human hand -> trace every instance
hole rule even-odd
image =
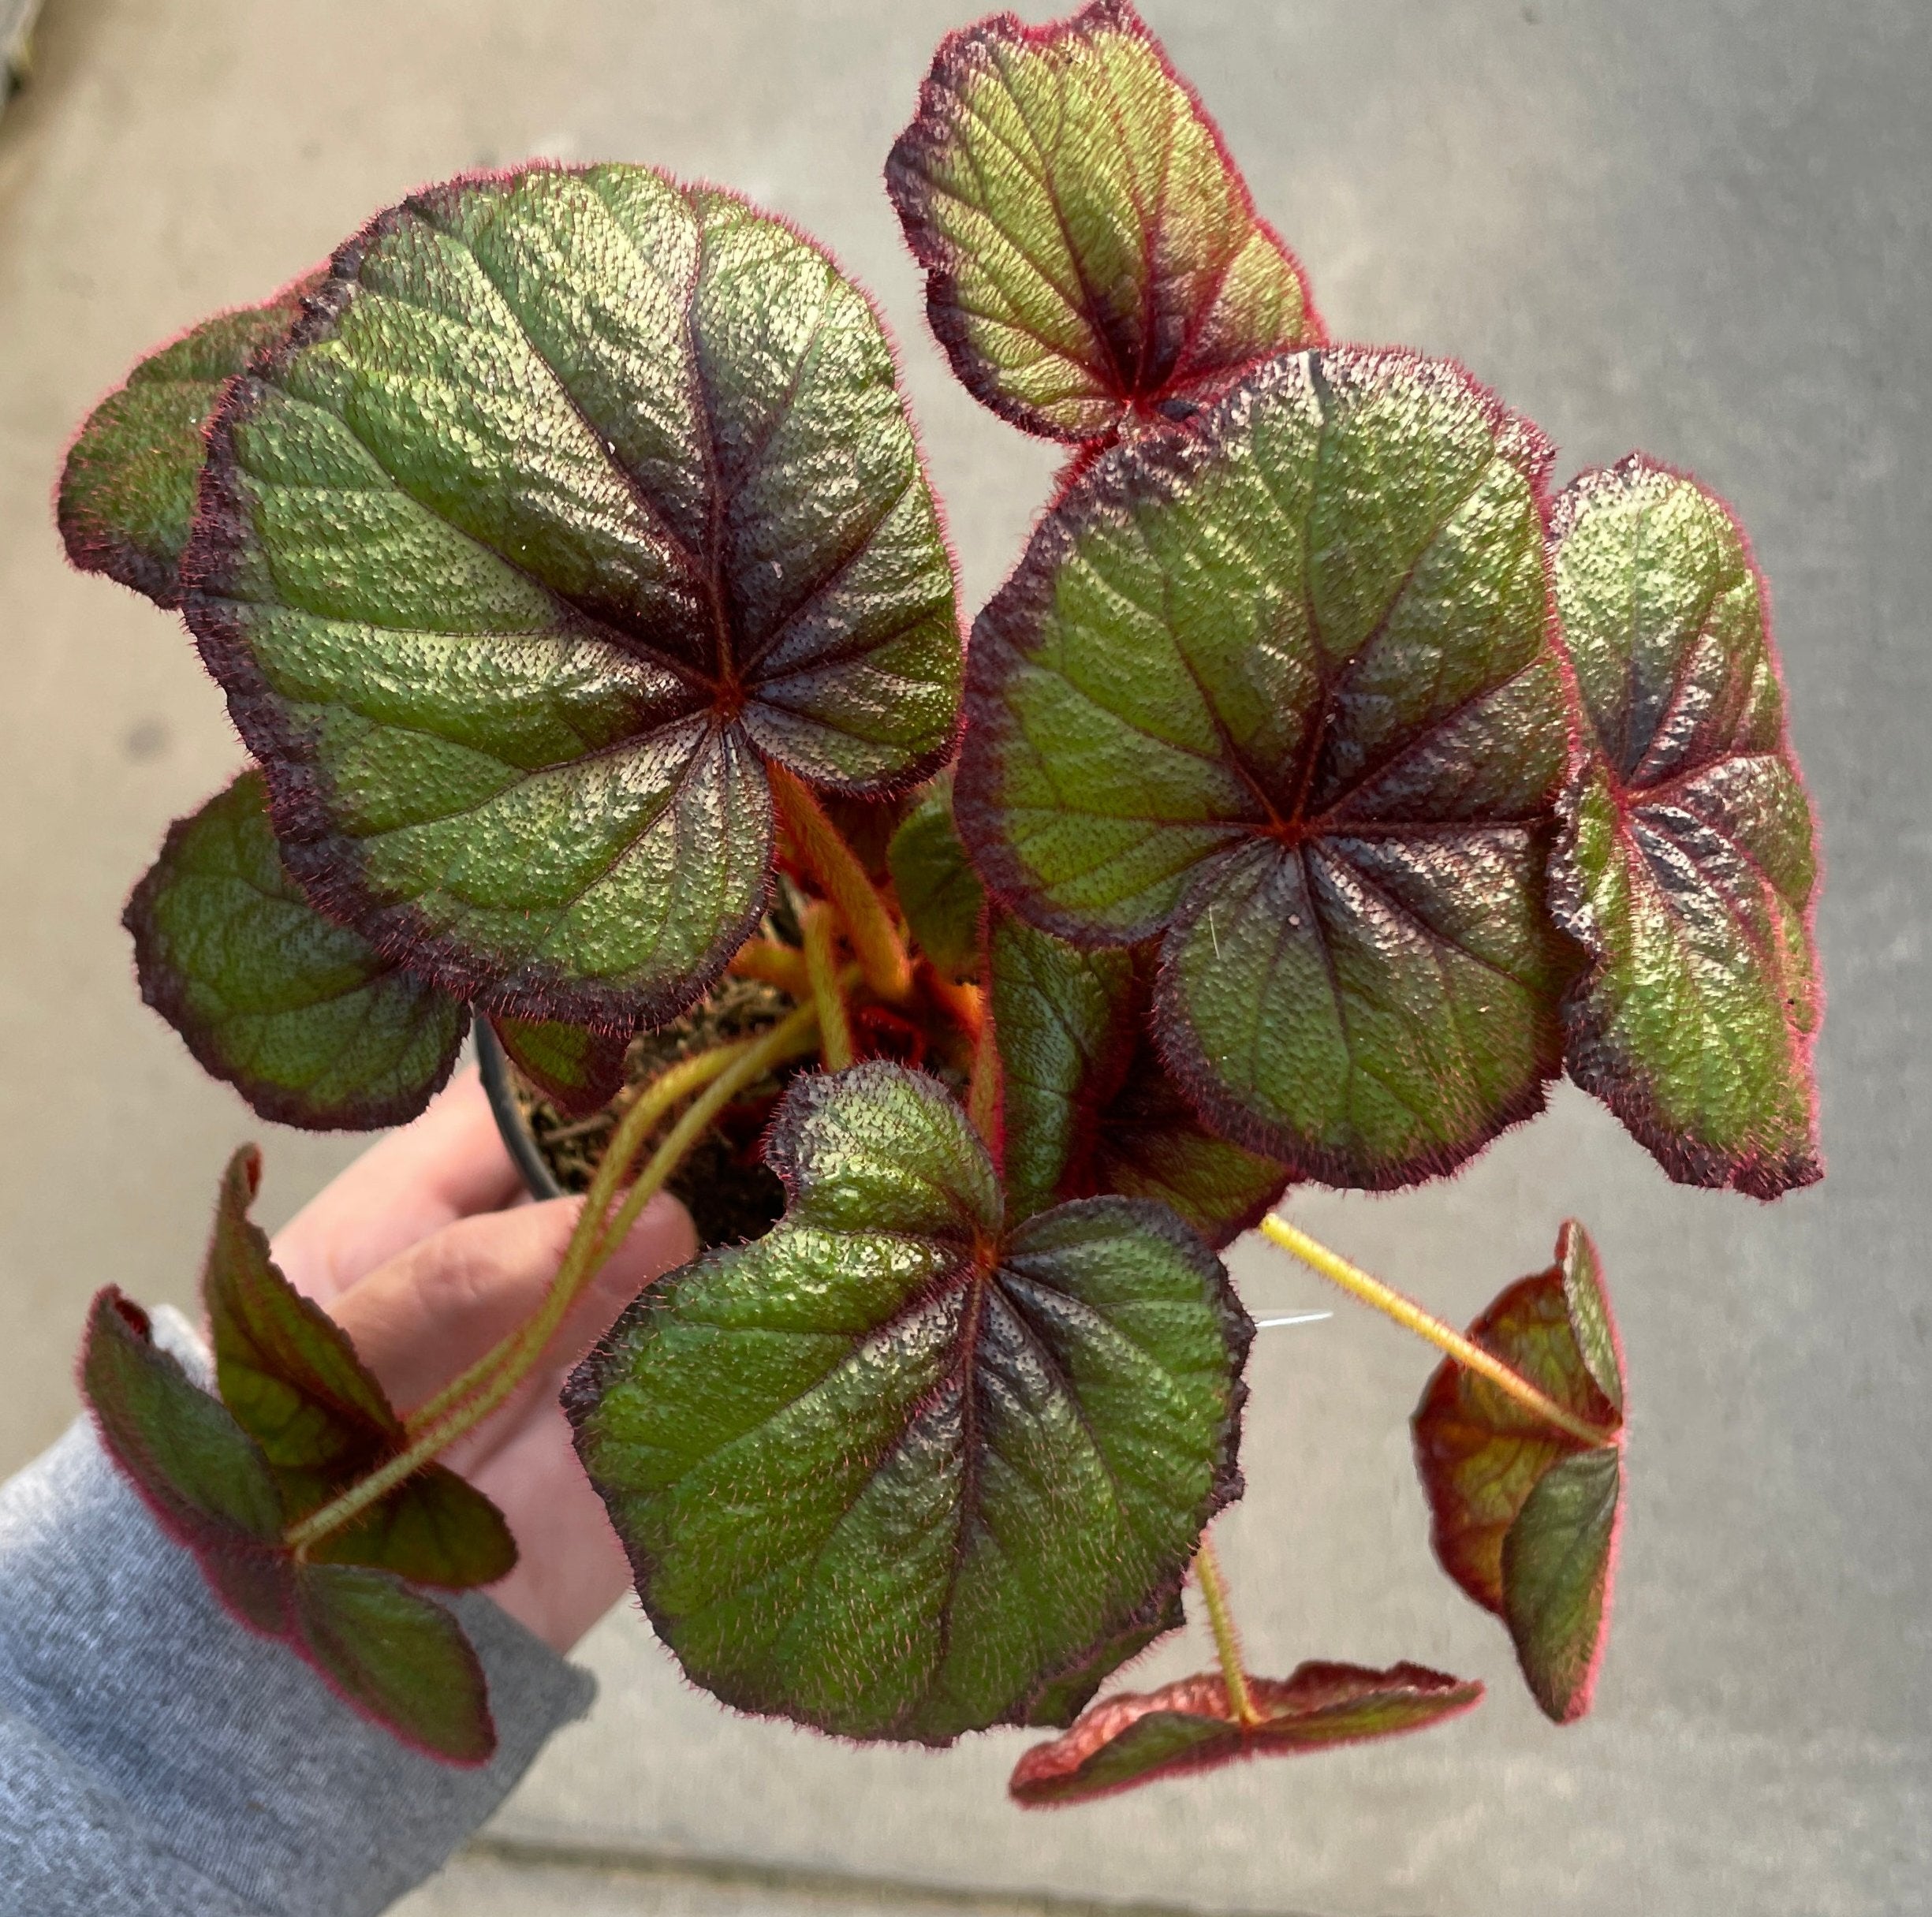
[[[373,1147],[306,1206],[273,1241],[274,1258],[290,1281],[336,1318],[401,1412],[422,1403],[531,1315],[554,1277],[581,1209],[579,1199],[517,1203],[521,1182],[504,1147],[476,1072],[457,1079],[418,1119]],[[681,1205],[665,1194],[654,1199],[565,1322],[542,1360],[504,1405],[442,1458],[501,1508],[520,1550],[517,1566],[488,1593],[504,1609],[558,1650],[566,1652],[628,1586],[628,1568],[599,1498],[580,1469],[558,1396],[565,1374],[638,1292],[659,1274],[696,1256],[696,1235]]]

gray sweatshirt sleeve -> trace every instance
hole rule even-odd
[[[555,1729],[587,1710],[595,1685],[479,1593],[453,1601],[485,1665],[501,1747],[488,1766],[458,1770],[410,1751],[348,1709],[285,1647],[250,1634],[220,1609],[189,1555],[162,1535],[81,1420],[36,1462],[0,1488],[0,1908],[48,1917],[371,1917],[428,1876],[502,1801]],[[188,1330],[177,1317],[170,1344]]]

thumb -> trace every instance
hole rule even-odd
[[[362,1278],[330,1303],[330,1310],[398,1409],[405,1413],[425,1400],[531,1317],[540,1304],[558,1270],[582,1209],[581,1199],[567,1198],[462,1218],[423,1239]],[[696,1255],[696,1235],[683,1206],[661,1193],[647,1205],[628,1235],[570,1312],[546,1355],[542,1370],[561,1369],[588,1348],[634,1296],[656,1277]]]

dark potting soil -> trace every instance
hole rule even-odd
[[[520,1080],[516,1085],[517,1101],[530,1120],[539,1148],[565,1191],[587,1190],[618,1121],[641,1086],[679,1060],[721,1043],[763,1031],[795,1009],[788,994],[761,981],[726,976],[705,1000],[671,1024],[633,1039],[626,1058],[627,1086],[609,1107],[588,1118],[571,1120]],[[759,1147],[774,1108],[790,1077],[813,1062],[810,1058],[787,1064],[753,1084],[728,1106],[669,1180],[668,1188],[689,1210],[702,1245],[707,1249],[744,1242],[768,1232],[785,1210],[782,1183],[762,1162]],[[653,1136],[653,1143],[676,1117],[674,1113]],[[636,1160],[640,1165],[648,1158],[648,1146]]]

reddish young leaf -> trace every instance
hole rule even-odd
[[[305,279],[262,305],[216,315],[138,363],[121,386],[100,403],[83,426],[69,452],[57,496],[58,522],[69,558],[78,569],[103,573],[170,609],[181,603],[180,563],[189,539],[198,479],[205,459],[205,432],[227,379],[244,371],[254,353],[274,342],[299,313]]]
[[[993,16],[944,41],[921,91],[919,110],[890,155],[886,180],[914,254],[927,273],[928,317],[959,378],[981,401],[1028,431],[1073,442],[1102,439],[1136,420],[1184,419],[1260,357],[1322,338],[1299,265],[1256,211],[1212,121],[1126,0],[1097,0],[1068,21],[1030,28],[1009,13]]]
[[[259,1153],[250,1145],[235,1153],[222,1181],[204,1271],[203,1286],[222,1403],[260,1451],[277,1483],[287,1523],[300,1520],[399,1451],[407,1441],[401,1421],[337,1323],[290,1285],[270,1260],[267,1238],[246,1215],[259,1180]],[[310,1553],[317,1559],[386,1568],[417,1582],[458,1588],[495,1582],[515,1565],[517,1549],[499,1512],[485,1496],[442,1466],[432,1464],[407,1480],[356,1524],[327,1536]]]
[[[1282,1192],[1288,1168],[1208,1132],[1161,1061],[1149,1032],[1154,968],[1152,949],[1083,951],[996,908],[989,938],[991,1006],[1002,1066],[1004,1174],[1016,1216],[1061,1200],[1109,1192],[1166,1203],[1218,1249],[1252,1224]]]
[[[882,326],[865,297],[815,244],[733,196],[632,166],[537,166],[444,182],[382,214],[335,255],[297,327],[229,388],[211,431],[183,610],[274,793],[284,860],[312,898],[384,951],[482,1011],[619,1028],[676,1016],[703,992],[764,912],[773,843],[768,763],[848,793],[895,790],[945,762],[957,735],[961,657],[950,562]]]
[[[366,1129],[405,1122],[419,1113],[449,1074],[470,1020],[467,1007],[381,954],[362,935],[319,914],[285,869],[268,815],[263,776],[252,768],[170,830],[159,857],[132,893],[124,912],[144,1000],[172,1025],[204,1070],[232,1085],[260,1117],[310,1130]]]
[[[1595,1249],[1583,1227],[1572,1219],[1561,1226],[1553,1266],[1509,1286],[1469,1328],[1469,1336],[1577,1417],[1610,1434],[1610,1442],[1594,1448],[1551,1425],[1494,1385],[1447,1359],[1432,1376],[1412,1421],[1418,1470],[1432,1511],[1432,1543],[1442,1566],[1473,1600],[1505,1619],[1527,1682],[1546,1715],[1568,1722],[1587,1710],[1608,1619],[1621,1497],[1622,1370]]]
[[[1251,1677],[1247,1681],[1260,1722],[1244,1726],[1230,1708],[1224,1677],[1205,1673],[1177,1681],[1148,1694],[1117,1694],[1091,1707],[1064,1736],[1028,1751],[1012,1775],[1009,1792],[1023,1807],[1049,1807],[1086,1802],[1165,1778],[1213,1769],[1247,1757],[1291,1755],[1421,1730],[1471,1709],[1483,1696],[1483,1686],[1406,1662],[1380,1672],[1347,1664],[1309,1662],[1284,1680]]]
[[[530,1020],[498,1015],[490,1020],[491,1027],[505,1054],[528,1080],[566,1116],[583,1117],[601,1110],[624,1084],[630,1037],[554,1020]]]
[[[1549,451],[1540,435],[1454,366],[1392,352],[1338,349],[1274,360],[1182,431],[1116,446],[1071,486],[974,627],[955,810],[961,834],[993,895],[1038,927],[1088,947],[1162,939],[1154,1024],[1162,1054],[1210,1130],[1328,1183],[1386,1189],[1452,1169],[1507,1125],[1535,1113],[1562,1059],[1557,1004],[1576,964],[1546,909],[1546,867],[1569,743],[1560,662],[1553,647],[1540,501]]]
[[[497,1743],[480,1666],[457,1620],[386,1571],[297,1562],[281,1540],[289,1520],[285,1480],[229,1409],[190,1379],[179,1360],[153,1345],[147,1315],[110,1285],[98,1294],[91,1307],[81,1363],[82,1388],[105,1448],[169,1535],[190,1551],[222,1605],[248,1628],[289,1643],[350,1706],[430,1755],[466,1766],[488,1760]]]
[[[1788,735],[1764,589],[1742,530],[1722,502],[1692,480],[1634,454],[1613,468],[1583,474],[1557,500],[1551,531],[1557,602],[1581,698],[1584,753],[1562,806],[1565,826],[1551,857],[1550,897],[1558,919],[1594,961],[1565,998],[1566,1061],[1572,1077],[1604,1100],[1676,1180],[1772,1198],[1822,1177],[1811,1058],[1822,1009],[1811,921],[1817,876],[1813,822]]]

